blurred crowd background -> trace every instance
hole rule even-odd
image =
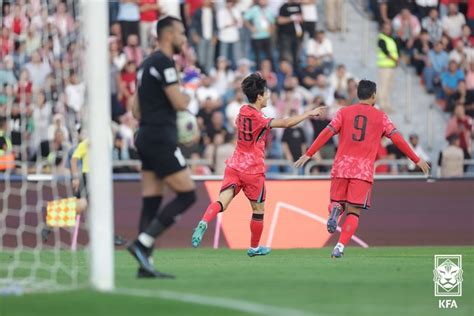
[[[347,31],[350,25],[344,25],[343,6],[356,1],[378,25],[380,32],[377,41],[377,59],[378,75],[378,106],[389,114],[401,110],[390,103],[396,67],[411,66],[419,77],[419,82],[433,97],[438,107],[451,115],[446,127],[438,128],[435,133],[444,133],[446,145],[431,164],[438,164],[441,176],[462,176],[469,168],[465,164],[472,156],[472,117],[474,113],[474,1],[439,0],[372,0],[368,1],[330,0],[236,0],[220,1],[198,0],[123,0],[109,2],[109,37],[112,129],[114,172],[139,172],[134,144],[134,134],[138,126],[130,111],[131,96],[136,92],[136,72],[144,58],[157,49],[155,25],[160,16],[171,15],[183,20],[188,36],[188,43],[175,59],[184,86],[192,98],[188,109],[197,116],[200,132],[192,143],[180,145],[195,175],[223,174],[226,159],[233,151],[235,144],[234,122],[240,107],[246,101],[240,88],[240,81],[252,71],[260,71],[267,81],[272,100],[264,111],[269,117],[283,117],[303,112],[308,107],[328,105],[329,109],[325,116],[285,130],[274,130],[267,144],[268,172],[319,174],[328,172],[337,147],[337,137],[332,138],[306,170],[294,170],[291,166],[324,128],[339,109],[357,102],[357,73],[351,73],[351,65],[340,63],[329,35]],[[12,160],[27,162],[31,172],[66,173],[72,151],[81,139],[89,137],[85,120],[88,111],[95,110],[86,106],[83,64],[85,44],[82,31],[79,1],[39,0],[2,1],[0,22],[0,172],[20,166]],[[415,165],[388,163],[405,157],[388,141],[382,140],[376,172],[393,174],[417,172]],[[430,160],[420,141],[424,135],[406,134],[418,155]],[[354,54],[362,54],[355,47]]]

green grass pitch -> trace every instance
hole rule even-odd
[[[346,250],[346,256],[341,260],[329,259],[330,249],[275,250],[267,257],[248,258],[245,251],[198,249],[160,250],[155,253],[155,264],[160,269],[177,275],[177,280],[136,280],[137,264],[126,251],[116,251],[116,285],[118,293],[105,294],[92,291],[88,288],[60,293],[27,294],[22,296],[0,296],[0,316],[29,315],[85,315],[89,316],[102,315],[112,316],[127,315],[349,315],[398,315],[474,315],[474,249],[470,247],[445,247],[361,248],[351,247]],[[434,254],[463,254],[463,297],[456,297],[457,309],[438,309],[438,298],[434,297],[433,272]],[[0,264],[5,266],[11,263],[12,257],[7,253],[0,253]],[[87,274],[87,260],[78,260],[84,276]],[[68,260],[66,251],[62,260]]]

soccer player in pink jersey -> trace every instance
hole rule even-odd
[[[267,255],[270,251],[268,247],[259,246],[260,239],[263,229],[265,191],[265,142],[271,128],[287,128],[298,124],[307,118],[320,115],[325,109],[321,107],[308,111],[303,114],[283,119],[274,119],[265,117],[261,111],[266,105],[270,95],[266,87],[266,80],[257,73],[253,73],[244,79],[241,85],[244,93],[250,103],[242,106],[236,120],[237,146],[232,156],[228,159],[218,200],[210,204],[194,231],[192,238],[192,247],[198,247],[207,228],[208,224],[219,212],[223,212],[241,189],[250,201],[253,212],[250,224],[251,236],[250,247],[247,253],[250,257],[261,255]]]
[[[330,214],[327,223],[327,230],[333,234],[337,228],[339,216],[345,210],[347,215],[341,230],[339,240],[332,253],[332,258],[339,258],[343,256],[344,248],[354,234],[358,226],[359,218],[362,209],[366,209],[370,207],[374,168],[377,152],[382,137],[387,137],[426,174],[429,172],[429,165],[417,156],[403,138],[389,118],[384,112],[374,108],[376,97],[376,84],[368,80],[360,80],[357,92],[360,103],[348,106],[338,111],[335,117],[320,134],[306,153],[295,162],[295,167],[302,167],[334,134],[339,134],[339,144],[331,173],[330,204]]]

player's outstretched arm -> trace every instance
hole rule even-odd
[[[427,162],[417,156],[415,152],[413,151],[409,145],[403,138],[400,133],[396,132],[394,134],[390,136],[391,139],[394,145],[405,155],[411,160],[422,170],[425,175],[429,174],[430,168],[430,167]]]
[[[300,157],[294,164],[295,167],[299,168],[305,165],[307,161],[311,159],[312,156],[324,146],[329,139],[334,135],[334,131],[327,127],[323,129],[323,130],[303,156]]]
[[[270,127],[275,128],[288,128],[294,126],[307,119],[311,117],[315,117],[319,116],[325,111],[327,107],[319,107],[314,109],[306,111],[305,113],[291,117],[282,119],[273,119],[270,124]]]

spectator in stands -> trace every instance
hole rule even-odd
[[[430,160],[428,155],[422,147],[419,141],[419,136],[416,134],[411,134],[409,137],[409,142],[412,147],[414,152],[422,159],[426,161]],[[421,172],[421,168],[420,170],[412,161],[409,161],[408,168],[409,172]]]
[[[307,33],[309,38],[314,38],[314,37],[316,30],[318,18],[317,4],[317,0],[301,0],[302,15],[303,21],[302,27],[304,33]]]
[[[21,71],[19,79],[17,85],[16,94],[17,100],[19,103],[23,103],[27,105],[31,103],[31,97],[33,89],[33,85],[30,79],[29,71],[25,69]]]
[[[234,132],[236,125],[236,120],[238,116],[241,107],[245,101],[245,98],[243,93],[240,87],[236,89],[234,98],[226,107],[225,111],[226,121],[226,125],[230,132]]]
[[[33,87],[33,90],[38,90],[43,89],[46,78],[51,72],[51,68],[49,64],[43,60],[38,50],[32,54],[30,62],[25,65],[25,68],[29,73]]]
[[[13,51],[14,45],[13,36],[10,35],[10,30],[6,27],[1,27],[0,40],[0,57],[3,58],[9,54]]]
[[[159,5],[160,9],[159,9],[161,17],[162,16],[171,16],[176,18],[181,19],[181,3],[184,1],[178,0],[167,0],[165,1],[159,1]],[[182,22],[186,23],[186,20]],[[205,2],[205,0],[204,1],[201,2]]]
[[[399,47],[402,51],[408,55],[411,55],[411,50],[413,46],[415,40],[418,36],[421,30],[421,26],[419,21],[417,17],[411,13],[408,8],[404,8],[393,20],[393,28],[395,35],[396,40],[398,41]]]
[[[243,26],[242,15],[241,11],[235,6],[235,0],[226,0],[226,5],[219,10],[218,9],[217,16],[218,38],[220,44],[219,51],[219,55],[228,58],[234,70],[237,62],[241,57],[240,54],[241,50],[240,43],[240,29]]]
[[[380,105],[385,112],[392,112],[393,110],[391,106],[390,97],[391,92],[395,75],[396,68],[399,62],[399,48],[394,38],[391,37],[392,29],[391,24],[387,22],[383,24],[381,31],[378,36],[378,41],[377,64],[379,71],[378,96]]]
[[[378,19],[381,26],[385,23],[391,23],[394,17],[398,14],[405,8],[413,9],[413,0],[378,0],[380,18]]]
[[[332,89],[334,90],[336,95],[347,97],[348,81],[349,79],[353,78],[353,75],[347,71],[345,65],[343,64],[339,64],[336,69],[336,71],[332,73],[329,77],[329,83]]]
[[[427,30],[430,40],[432,44],[437,42],[440,41],[443,31],[443,27],[440,19],[439,18],[438,10],[435,8],[429,10],[429,15],[423,18],[422,21],[422,28]]]
[[[267,0],[258,0],[254,6],[253,6],[244,13],[244,20],[245,26],[251,31],[251,45],[255,58],[256,65],[259,65],[264,58],[270,60],[272,64],[272,68],[275,69],[273,59],[271,37],[275,21],[275,17],[271,11],[267,6]]]
[[[415,41],[413,47],[413,52],[411,62],[415,69],[418,76],[422,75],[424,67],[428,62],[429,57],[429,53],[433,46],[429,39],[429,35],[427,31],[422,29],[420,35]]]
[[[225,56],[219,56],[217,60],[216,68],[212,68],[209,74],[210,79],[213,83],[213,86],[217,91],[220,97],[224,97],[224,96],[228,90],[232,85],[235,79],[235,75],[229,64],[229,62]]]
[[[2,62],[0,59],[0,86],[8,85],[12,86],[16,84],[17,80],[14,71],[14,62],[12,57],[10,56],[6,56],[3,60]]]
[[[66,86],[65,91],[67,103],[68,107],[73,110],[73,112],[77,117],[80,113],[84,105],[85,97],[84,92],[85,94],[85,83],[79,80],[78,76],[76,72],[72,71],[69,78],[69,82]]]
[[[298,84],[296,74],[291,63],[289,61],[285,60],[281,60],[279,69],[277,72],[277,78],[278,82],[277,87],[277,91],[281,92],[282,90],[291,86],[293,87],[297,85]]]
[[[14,63],[14,71],[15,77],[17,77],[18,78],[22,67],[28,62],[29,58],[29,57],[26,53],[26,49],[25,42],[23,41],[16,41],[14,46],[14,50],[12,55]],[[7,55],[4,60],[5,61],[8,56]]]
[[[223,140],[229,132],[228,131],[225,126],[225,122],[223,113],[220,111],[215,111],[212,113],[211,120],[211,124],[207,126],[206,135],[207,139],[209,140],[204,139],[204,143],[209,143],[216,144],[216,136],[220,134],[222,136]]]
[[[357,92],[358,84],[356,80],[352,78],[349,78],[347,82],[347,92],[345,96],[346,98],[346,104],[349,105],[354,104],[359,102],[358,95],[357,97]]]
[[[440,85],[440,74],[446,70],[449,62],[449,57],[446,51],[443,50],[443,46],[441,41],[435,43],[434,48],[429,52],[428,57],[429,57],[425,67],[423,71],[423,76],[425,85],[428,93],[432,93],[435,91],[435,87]]]
[[[134,34],[130,34],[127,39],[127,44],[124,48],[124,52],[128,62],[134,62],[136,66],[141,64],[143,60],[143,52],[140,46],[139,45],[139,39],[138,35]]]
[[[455,47],[449,54],[449,60],[452,61],[456,62],[462,68],[467,68],[467,66],[470,60],[468,62],[468,56],[466,50],[462,41],[458,41],[455,45]]]
[[[29,25],[29,21],[26,15],[26,11],[24,9],[22,4],[19,3],[13,6],[13,11],[7,17],[6,15],[4,20],[3,25],[12,31],[16,36],[20,36],[26,32]]]
[[[222,100],[220,96],[219,91],[212,85],[212,81],[210,77],[206,75],[203,75],[202,78],[200,87],[196,91],[196,95],[198,102],[202,105],[205,101],[210,102],[212,109],[219,109],[222,105]]]
[[[464,160],[464,155],[463,151],[460,147],[460,139],[458,135],[454,134],[447,137],[447,139],[449,144],[447,148],[444,149],[440,152],[438,160],[438,164],[440,172],[440,176],[444,178],[449,177],[459,177],[463,176]]]
[[[60,114],[55,114],[53,117],[52,122],[48,127],[48,139],[50,142],[54,141],[56,131],[60,131],[62,133],[61,137],[62,136],[64,140],[65,141],[69,140],[69,132],[67,128],[64,123],[64,117]]]
[[[50,21],[56,28],[59,32],[60,38],[67,38],[71,36],[71,33],[74,33],[75,25],[73,17],[67,12],[67,5],[63,2],[58,2],[56,9],[56,13],[51,17]]]
[[[300,4],[295,0],[289,0],[280,7],[279,14],[277,19],[278,29],[278,41],[279,45],[280,59],[285,59],[291,62],[295,70],[299,70],[299,55],[303,33],[302,26],[302,13]]]
[[[306,152],[307,147],[306,143],[307,139],[306,140],[305,132],[301,125],[301,124],[285,129],[281,140],[282,144],[283,155],[288,161],[295,162],[302,154]],[[298,110],[292,109],[289,114],[291,116],[298,115]]]
[[[118,38],[114,37],[116,36],[111,36],[109,39],[109,49],[113,64],[116,68],[119,71],[123,71],[122,70],[125,66],[127,62],[127,56],[121,50],[119,46],[119,43]]]
[[[121,95],[120,101],[123,107],[127,110],[131,109],[131,103],[133,99],[132,97],[136,91],[136,69],[137,67],[135,61],[128,61],[124,69],[121,73],[120,78],[120,97]]]
[[[122,43],[126,43],[129,35],[133,34],[138,35],[139,33],[140,9],[138,5],[138,0],[120,0],[120,4],[117,19],[120,23],[120,29],[121,39]]]
[[[325,9],[326,21],[327,27],[330,32],[335,32],[340,31],[342,30],[343,8],[343,0],[325,0]]]
[[[460,146],[463,150],[465,159],[470,159],[471,157],[470,153],[472,149],[471,147],[472,137],[473,119],[465,114],[465,109],[463,104],[457,104],[455,107],[454,112],[451,118],[448,122],[446,130],[446,137],[453,135],[458,135],[460,142]]]
[[[48,161],[53,168],[54,173],[65,173],[65,163],[67,159],[68,155],[67,154],[70,149],[70,144],[64,136],[63,131],[59,129],[54,132],[53,138],[50,142],[49,149],[50,147],[50,152],[48,156]]]
[[[454,3],[450,3],[448,7],[448,15],[442,18],[443,29],[451,39],[456,39],[462,36],[462,27],[466,22],[464,15],[458,11],[458,5]]]
[[[439,3],[439,0],[415,0],[416,9],[418,17],[419,18],[421,19],[423,17],[428,16],[431,11],[431,10],[436,9]]]
[[[333,54],[333,50],[331,41],[327,38],[324,31],[320,30],[320,31],[316,32],[316,36],[308,41],[306,50],[308,56],[312,55],[322,60],[322,67],[326,75],[329,75],[332,71],[334,65]]]
[[[444,94],[440,95],[443,99],[453,95],[457,91],[459,82],[464,79],[464,72],[459,68],[458,64],[454,61],[450,61],[448,66],[448,70],[443,72],[441,75],[441,83]]]
[[[238,68],[237,68],[235,72],[235,76],[236,78],[240,78],[242,80],[246,77],[251,73],[251,66],[252,68],[255,64],[255,63],[246,58],[241,58],[237,63]]]
[[[149,47],[150,41],[150,37],[153,29],[156,25],[156,20],[157,22],[159,16],[158,14],[159,8],[158,4],[159,0],[140,0],[139,4],[140,16],[140,26],[139,24],[140,32],[140,42],[142,50],[145,51]]]
[[[311,88],[311,92],[314,98],[318,96],[322,97],[324,103],[329,106],[332,106],[335,100],[334,96],[334,92],[335,92],[329,83],[328,84],[327,77],[323,74],[319,74],[317,77],[315,85]]]
[[[215,48],[217,41],[216,33],[217,35],[217,20],[215,11],[211,0],[203,0],[203,4],[201,8],[196,11],[193,17],[191,27],[192,40],[197,50],[199,64],[206,73],[208,73],[214,64],[214,58]]]
[[[24,113],[21,113],[19,104],[13,102],[11,110],[11,113],[8,119],[8,125],[10,128],[10,137],[14,152],[17,159],[20,160],[21,158],[21,147],[23,139],[28,140],[28,134],[27,127],[26,125],[27,121]]]
[[[474,103],[474,90],[468,90],[467,88],[466,81],[462,80],[458,83],[458,88],[456,92],[450,96],[448,97],[446,106],[445,111],[452,113],[456,104],[461,103],[459,104],[464,104],[466,109],[466,115],[467,113],[470,117],[471,116],[469,112],[467,110],[471,108]]]
[[[324,73],[321,63],[321,59],[318,59],[316,56],[312,55],[308,55],[307,58],[307,66],[303,69],[301,70],[300,75],[300,81],[303,87],[310,90],[312,87],[316,85],[317,78],[319,75]]]
[[[214,167],[214,174],[220,175],[224,174],[225,166],[226,168],[225,162],[232,154],[235,148],[236,144],[237,136],[230,134],[226,134],[224,138],[221,133],[215,136],[215,145],[216,147],[214,153],[215,160]],[[223,137],[223,142],[222,140]]]
[[[267,87],[271,90],[275,90],[277,87],[278,81],[276,73],[272,70],[272,64],[270,60],[266,59],[263,59],[261,63],[259,69],[260,67],[260,72],[262,76],[266,81],[267,83]]]
[[[33,112],[32,116],[34,123],[34,128],[31,135],[31,142],[30,140],[32,160],[48,157],[50,150],[49,144],[48,131],[49,125],[51,121],[52,111],[52,104],[46,101],[45,93],[41,91],[36,94],[36,99],[33,105]]]
[[[202,139],[204,145],[208,145],[209,143],[209,138],[206,132],[212,128],[212,119],[213,113],[217,111],[216,110],[211,99],[207,98],[201,103],[201,107],[197,115],[197,119],[198,125],[202,135],[201,139]]]
[[[34,27],[35,26],[31,26],[26,33],[25,40],[25,45],[26,53],[29,57],[30,56],[35,52],[39,50],[42,46],[42,39],[39,32],[38,33]]]

